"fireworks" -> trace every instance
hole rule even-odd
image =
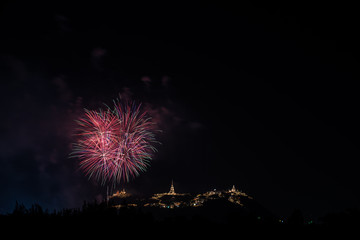
[[[99,181],[103,184],[109,182],[115,185],[123,181],[128,181],[147,169],[154,153],[157,149],[152,145],[156,142],[154,132],[154,124],[148,116],[145,111],[141,111],[141,105],[137,105],[133,102],[122,102],[118,101],[114,103],[114,109],[107,108],[106,110],[93,111],[85,110],[85,116],[77,121],[79,127],[76,134],[78,139],[74,146],[73,156],[80,158],[80,168],[89,178],[93,178]]]

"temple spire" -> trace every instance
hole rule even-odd
[[[173,184],[173,180],[172,180],[170,189],[169,194],[170,195],[176,195]]]

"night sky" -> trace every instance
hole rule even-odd
[[[188,5],[151,4],[107,5],[103,3],[74,5],[51,1],[35,4],[30,1],[10,1],[1,5],[0,20],[0,101],[1,107],[0,130],[0,214],[12,211],[16,201],[29,205],[38,203],[47,208],[80,207],[84,200],[102,199],[107,188],[87,179],[79,169],[77,160],[68,157],[72,150],[74,121],[84,114],[84,108],[96,110],[113,101],[120,94],[142,102],[162,131],[157,138],[161,143],[149,169],[124,186],[130,193],[145,195],[168,191],[172,178],[177,192],[202,192],[214,189],[228,189],[233,185],[249,194],[271,211],[281,216],[288,216],[295,209],[301,209],[305,216],[318,217],[330,212],[360,206],[359,179],[359,87],[359,17],[354,6],[324,5],[257,5],[245,2],[236,6],[230,2],[215,3],[194,1]]]

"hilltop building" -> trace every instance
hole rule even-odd
[[[112,206],[117,208],[126,207],[137,207],[138,205],[137,201],[131,194],[126,192],[124,188],[123,190],[119,191],[118,191],[110,196],[107,197],[107,202]]]
[[[167,194],[170,195],[176,195],[173,184],[173,179],[172,181],[169,193]]]
[[[231,189],[223,191],[219,191],[215,189],[201,194],[197,194],[192,200],[190,204],[190,206],[194,207],[198,207],[203,206],[206,201],[210,200],[222,199],[226,199],[229,201],[238,205],[243,206],[243,204],[241,198],[246,198],[253,199],[245,193],[236,189],[234,184]]]
[[[127,193],[125,190],[125,189],[121,190],[120,192],[118,191],[112,195],[108,197],[111,199],[112,198],[125,198],[131,196],[131,194]]]
[[[223,199],[240,206],[244,206],[244,199],[254,199],[243,192],[236,189],[234,184],[230,190],[218,190],[214,189],[210,191],[196,195],[192,195],[188,193],[177,193],[175,190],[174,183],[172,180],[169,191],[164,193],[158,193],[147,199],[140,199],[133,196],[125,191],[125,189],[118,191],[110,196],[108,196],[108,202],[111,206],[116,207],[128,207],[132,206],[135,207],[139,206],[148,207],[171,208],[188,207],[199,207],[204,206],[205,203],[212,200]]]
[[[169,192],[165,193],[161,193],[155,194],[153,195],[152,199],[159,199],[163,197],[164,196],[181,196],[188,195],[188,193],[176,193],[174,187],[173,182],[172,180]]]
[[[189,201],[191,197],[191,195],[187,193],[176,193],[175,190],[174,185],[172,180],[169,192],[163,193],[159,193],[155,194],[149,199],[149,203],[143,205],[146,206],[168,208],[183,207],[187,206]]]

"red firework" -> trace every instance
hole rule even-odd
[[[154,129],[154,124],[151,122],[151,118],[146,117],[146,112],[141,112],[140,106],[128,102],[122,103],[118,102],[115,102],[114,110],[108,109],[105,111],[85,111],[85,116],[77,121],[79,126],[77,133],[78,139],[74,146],[74,150],[72,154],[80,159],[80,167],[89,178],[94,178],[104,184],[108,182],[115,184],[125,180],[128,181],[133,177],[146,170],[148,166],[153,154],[157,150],[152,146],[155,142]]]

